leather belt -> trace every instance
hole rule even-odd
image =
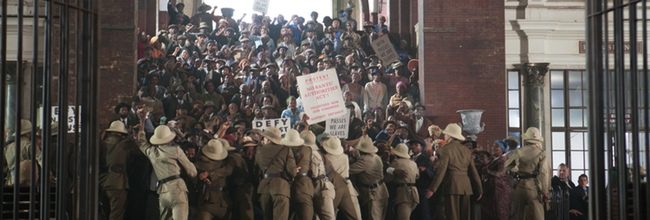
[[[325,180],[323,179],[327,180],[329,178],[325,175],[319,175],[321,176],[313,177],[312,176],[312,180],[316,181],[321,180]]]
[[[162,179],[158,181],[158,185],[162,185],[163,184],[171,181],[176,179],[180,179],[181,177],[178,175],[172,175],[174,176],[170,176]]]
[[[278,173],[276,173],[264,174],[264,178],[271,178],[278,177],[282,177],[282,173],[280,172]]]
[[[521,180],[536,178],[538,176],[535,174],[517,174],[519,173],[515,174],[515,178]]]
[[[417,185],[414,183],[400,183],[395,185],[398,187],[413,187]]]
[[[383,181],[379,181],[379,182],[371,184],[366,184],[360,183],[359,185],[362,187],[372,189],[379,187],[382,183],[383,185]]]

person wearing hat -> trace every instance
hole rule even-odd
[[[333,202],[333,206],[337,209],[348,219],[361,220],[361,213],[358,198],[359,194],[350,180],[350,167],[348,155],[344,154],[340,139],[326,135],[323,135],[319,140],[320,145],[323,147],[324,152],[323,157],[328,179],[330,179],[334,186],[335,192],[335,196]]]
[[[363,97],[364,111],[368,111],[372,109],[379,108],[384,108],[387,103],[387,88],[385,84],[381,80],[381,73],[379,70],[375,70],[371,72],[372,74],[372,81],[367,83],[364,87],[363,92]]]
[[[120,219],[124,219],[127,197],[128,181],[127,168],[127,163],[137,148],[134,141],[128,136],[129,132],[121,121],[117,120],[111,123],[109,128],[105,130],[105,134],[101,142],[99,170],[99,182],[102,189],[105,193],[109,201],[110,210],[109,219],[115,220]]]
[[[359,202],[363,219],[385,219],[386,215],[386,210],[388,203],[388,191],[384,181],[384,165],[382,160],[377,154],[378,148],[374,146],[371,139],[367,136],[363,136],[354,148],[361,153],[356,161],[350,165],[350,174],[354,176],[357,180],[356,185],[359,190]]]
[[[447,144],[437,151],[438,159],[435,165],[435,175],[426,193],[426,197],[429,198],[439,190],[444,193],[445,201],[445,209],[446,219],[455,220],[470,220],[470,199],[472,195],[477,194],[476,200],[480,200],[483,194],[482,183],[474,163],[472,152],[468,148],[461,144],[461,141],[465,141],[461,128],[458,124],[450,123],[443,131]]]
[[[20,119],[20,131],[16,133],[16,141],[12,142],[5,146],[4,151],[7,167],[8,173],[5,184],[8,185],[13,185],[15,182],[15,171],[16,163],[21,163],[24,161],[31,161],[32,153],[35,153],[35,157],[37,160],[39,167],[42,162],[42,158],[41,151],[40,147],[36,147],[36,152],[32,152],[31,134],[32,132],[32,123],[28,120],[24,119]],[[19,145],[20,153],[19,158],[16,158],[16,145]]]
[[[196,163],[196,168],[198,172],[198,181],[204,187],[201,187],[202,191],[199,197],[198,218],[203,220],[222,219],[228,219],[228,210],[230,201],[226,195],[227,189],[226,179],[233,173],[233,167],[224,160],[229,154],[227,148],[223,143],[223,140],[217,139],[211,139],[205,146],[201,148],[200,154]]]
[[[169,20],[168,24],[171,25],[171,24],[180,25],[186,25],[190,23],[190,19],[189,16],[185,15],[183,12],[185,5],[184,3],[178,3],[174,6],[172,2],[173,1],[169,1],[167,6],[167,10],[169,14]]]
[[[254,219],[252,196],[253,191],[252,174],[252,166],[249,167],[247,160],[242,156],[242,152],[233,147],[226,141],[222,139],[219,139],[228,151],[229,152],[226,161],[233,169],[233,173],[227,179],[227,187],[232,205],[230,209],[231,211],[231,219],[246,219],[250,220]],[[244,136],[242,142],[241,146],[247,148],[252,147],[256,147],[257,143],[249,136]]]
[[[550,172],[551,168],[546,157],[546,153],[544,147],[544,140],[539,129],[535,127],[529,127],[522,136],[524,144],[524,146],[511,153],[505,164],[506,170],[510,171],[519,181],[516,184],[511,196],[512,202],[511,211],[510,215],[512,219],[525,219],[540,220],[544,219],[544,203],[547,199],[550,188]]]
[[[208,13],[208,11],[212,9],[212,7],[208,5],[203,3],[198,7],[197,12],[194,16],[191,17],[190,21],[193,25],[198,26],[199,26],[199,29],[205,29],[205,32],[208,33],[212,32],[213,28],[212,23],[215,17],[213,13]],[[215,9],[217,8],[216,6]]]
[[[312,131],[304,131],[300,133],[301,138],[305,141],[304,146],[308,147],[311,153],[311,157],[309,160],[309,170],[311,171],[309,174],[310,181],[313,187],[313,205],[315,213],[319,216],[319,219],[336,219],[336,215],[334,206],[335,190],[334,186],[330,180],[328,179],[323,158],[316,143],[316,137]]]
[[[430,159],[431,154],[425,152],[425,144],[422,140],[418,139],[414,139],[409,141],[408,145],[410,150],[412,153],[411,159],[415,162],[418,168],[419,176],[416,181],[416,186],[420,197],[419,200],[420,201],[414,209],[412,214],[414,219],[431,219],[432,210],[430,204],[429,200],[425,196],[428,187],[432,180],[433,176],[433,165]]]
[[[132,131],[131,130],[132,127],[138,124],[138,119],[136,115],[131,111],[130,112],[131,106],[125,102],[121,102],[116,105],[114,109],[114,113],[118,116],[118,120],[122,121],[128,131]]]
[[[413,117],[414,117],[412,121],[414,122],[413,129],[414,127],[414,133],[420,138],[424,138],[429,137],[428,127],[432,125],[433,125],[432,121],[425,117],[424,116],[424,111],[426,110],[425,106],[421,105],[419,103],[415,105],[415,108],[413,112]]]
[[[296,164],[299,168],[299,172],[294,179],[292,185],[292,209],[297,219],[311,219],[314,215],[314,205],[313,203],[314,187],[311,174],[312,151],[311,147],[304,144],[304,141],[297,130],[289,129],[282,140],[282,144],[285,146],[290,147],[295,158]]]
[[[386,171],[387,175],[386,178],[386,182],[392,186],[394,194],[391,194],[391,198],[393,205],[389,210],[394,210],[395,216],[392,217],[395,219],[410,219],[410,217],[412,212],[420,201],[418,191],[416,185],[416,181],[419,177],[419,171],[417,165],[411,158],[408,147],[404,144],[399,144],[394,148],[392,152],[396,157],[390,164]],[[399,175],[397,171],[402,172]]]
[[[187,193],[188,189],[180,175],[182,168],[189,177],[197,177],[197,172],[196,167],[192,164],[183,151],[178,145],[173,142],[176,136],[167,125],[160,125],[155,129],[152,137],[147,141],[144,130],[139,130],[136,141],[140,150],[147,156],[151,163],[155,174],[158,179],[158,185],[157,192],[159,196],[160,219],[170,219],[179,220],[188,219],[189,210]],[[138,114],[140,121],[140,126],[144,127],[146,115],[148,114],[143,109],[139,109]]]
[[[257,191],[260,196],[260,201],[263,212],[263,217],[265,220],[276,219],[289,219],[289,208],[291,195],[290,190],[291,188],[290,183],[299,171],[292,150],[284,145],[297,146],[302,145],[302,139],[283,140],[279,128],[271,127],[263,131],[262,136],[266,139],[267,143],[257,149],[255,157],[255,163],[261,170],[263,174],[263,178],[259,183]]]

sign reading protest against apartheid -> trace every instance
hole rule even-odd
[[[279,118],[277,119],[256,120],[255,119],[252,123],[252,128],[254,129],[258,129],[262,131],[263,131],[267,128],[274,127],[278,128],[281,132],[282,134],[286,134],[286,133],[290,127],[290,119],[288,118]]]
[[[253,11],[259,12],[265,14],[267,14],[269,5],[269,0],[255,0],[253,4]]]
[[[297,82],[305,112],[309,117],[308,124],[314,124],[324,121],[330,118],[338,117],[346,113],[345,103],[343,99],[338,77],[334,68],[311,74],[299,76],[297,78]]]
[[[390,41],[387,35],[377,39],[372,42],[372,47],[374,50],[376,54],[382,61],[386,66],[394,62],[399,61],[399,56],[396,51],[394,47]]]
[[[333,118],[328,119],[326,123],[326,128],[325,133],[330,135],[331,136],[335,136],[339,138],[346,139],[348,138],[349,125],[350,121],[349,112],[348,113],[343,115],[339,117]]]

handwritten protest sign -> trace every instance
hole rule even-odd
[[[394,62],[399,61],[399,56],[396,51],[389,39],[386,35],[380,38],[379,38],[372,42],[372,45],[371,45],[374,50],[376,54],[382,61],[384,65],[388,65]]]
[[[76,115],[75,110],[77,108],[79,108],[79,114],[81,114],[81,110],[80,106],[68,106],[67,119],[67,133],[75,133],[75,129],[74,131],[76,120],[80,117]],[[60,110],[58,106],[52,106],[51,115],[52,123],[58,123],[60,112]],[[77,131],[80,132],[80,127],[81,126],[77,127]]]
[[[331,118],[338,117],[347,112],[343,98],[337,74],[335,69],[330,69],[312,74],[297,76],[297,82],[305,112],[309,117],[308,123],[313,124],[321,122]]]
[[[269,5],[269,0],[255,0],[253,4],[253,11],[259,12],[265,14],[267,14]]]
[[[286,134],[286,133],[290,127],[290,119],[288,118],[279,118],[277,119],[256,120],[255,119],[252,123],[252,128],[254,129],[258,129],[262,131],[263,131],[267,128],[274,127],[278,128],[281,132],[282,134]]]
[[[349,125],[350,121],[349,112],[348,113],[336,118],[331,118],[327,120],[325,133],[330,135],[331,136],[335,136],[339,138],[346,139],[348,138]]]

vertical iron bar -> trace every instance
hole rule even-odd
[[[616,168],[618,180],[618,191],[619,219],[627,219],[626,213],[627,213],[626,195],[627,191],[627,180],[626,147],[626,141],[625,107],[626,109],[625,100],[625,53],[624,49],[625,45],[624,30],[624,15],[622,6],[622,0],[614,0],[614,25],[615,63],[615,95],[616,108],[615,106],[616,122],[615,128],[616,130],[616,135],[615,143],[617,152],[616,153]]]
[[[68,187],[67,178],[67,171],[64,166],[65,158],[65,150],[67,147],[66,137],[68,128],[67,119],[68,104],[67,100],[68,96],[67,90],[68,74],[68,11],[68,5],[61,5],[59,18],[60,22],[60,42],[59,52],[60,54],[58,88],[58,106],[59,112],[58,125],[61,132],[58,139],[57,148],[57,191],[57,210],[56,214],[58,219],[64,219],[67,211],[68,195],[69,191],[65,189]],[[68,216],[70,219],[72,216]]]
[[[589,187],[589,197],[590,201],[589,214],[593,220],[602,220],[606,219],[606,209],[603,208],[603,202],[606,195],[605,187],[604,162],[604,140],[601,135],[605,133],[603,121],[604,117],[603,100],[603,86],[602,49],[602,15],[589,16],[587,20],[586,30],[588,45],[588,55],[587,64],[589,76],[589,88],[591,96],[589,98],[590,113],[589,114],[589,146],[591,147],[589,151],[589,166],[591,182],[591,187]],[[603,6],[596,1],[586,1],[588,14],[593,14],[601,9]]]
[[[76,12],[76,20],[75,29],[77,34],[76,37],[76,66],[77,68],[75,85],[76,83],[75,106],[75,128],[74,130],[77,153],[77,169],[78,173],[83,173],[87,174],[88,167],[86,166],[85,162],[88,158],[84,153],[88,147],[82,147],[84,142],[85,135],[80,135],[79,131],[85,129],[79,126],[85,126],[85,118],[80,114],[83,110],[79,110],[86,107],[82,89],[83,88],[82,77],[85,75],[82,68],[85,62],[86,62],[85,55],[82,50],[83,48],[83,33],[80,26],[83,25],[81,19],[84,13],[81,9]],[[80,202],[83,201],[88,201],[86,197],[87,183],[88,175],[79,175],[78,196],[77,206],[79,211],[78,217],[83,218],[88,218],[88,202]],[[76,1],[76,6],[80,7],[79,2],[81,1]],[[84,124],[79,122],[84,119]]]
[[[31,90],[30,94],[31,100],[30,105],[31,121],[33,121],[34,126],[32,126],[31,143],[31,164],[32,168],[31,177],[30,191],[29,220],[34,219],[36,213],[34,212],[35,206],[34,202],[37,198],[36,190],[37,182],[36,184],[37,176],[36,172],[38,164],[36,156],[36,152],[37,124],[37,96],[36,87],[37,89],[36,79],[38,68],[38,0],[34,0],[33,4],[34,8],[32,16],[33,20],[32,29],[33,33],[32,34],[33,39],[32,44],[33,44],[32,57],[31,86]]]
[[[43,146],[42,150],[43,160],[42,164],[43,168],[41,174],[41,183],[40,208],[41,210],[40,215],[40,219],[47,219],[50,217],[49,212],[50,209],[49,204],[49,193],[50,187],[47,180],[49,179],[49,163],[51,142],[50,138],[51,138],[51,100],[50,91],[51,81],[51,48],[52,26],[52,1],[46,1],[45,10],[46,16],[45,20],[44,45],[43,59],[44,61],[42,77],[42,91],[41,95],[43,108],[42,111],[42,136],[48,138],[43,138],[42,144]]]
[[[14,219],[17,220],[19,216],[18,208],[20,200],[19,201],[20,185],[19,186],[20,180],[21,140],[21,122],[22,100],[21,92],[22,86],[23,52],[23,8],[24,6],[23,1],[18,1],[17,17],[18,21],[17,34],[17,60],[15,96],[15,121],[16,125],[14,134],[15,138],[15,155],[14,183]]]
[[[637,26],[636,7],[636,3],[632,3],[628,6],[629,20],[629,33],[630,51],[629,53],[630,59],[629,63],[630,67],[630,76],[631,80],[630,87],[631,92],[630,93],[631,122],[632,144],[632,166],[633,170],[632,177],[634,192],[640,192],[640,185],[639,169],[640,165],[639,144],[639,121],[638,117],[639,113],[638,106],[639,108],[638,97],[638,87],[637,44],[636,46],[637,38]],[[633,209],[634,220],[640,220],[640,193],[633,193],[633,201],[634,211]]]
[[[97,99],[93,97],[98,97],[98,76],[97,78],[98,68],[97,64],[98,56],[98,51],[95,46],[98,41],[98,18],[96,1],[89,0],[85,0],[88,9],[94,13],[87,15],[89,20],[86,30],[89,35],[88,37],[89,41],[87,50],[91,58],[88,63],[89,70],[87,75],[89,82],[89,92],[88,94],[89,106],[87,111],[89,120],[88,121],[88,131],[87,135],[89,135],[87,146],[98,146],[99,141],[97,129],[98,128],[97,119]],[[99,187],[98,178],[98,165],[99,151],[95,147],[90,148],[91,167],[92,171],[90,174],[92,177],[91,187],[92,186],[92,195],[89,200],[94,203],[92,206],[93,210],[92,219],[96,219],[98,216]]]
[[[602,47],[604,47],[604,51],[602,54],[598,54],[599,58],[597,59],[604,59],[604,65],[598,68],[602,68],[604,72],[603,76],[604,84],[602,85],[606,93],[603,105],[607,122],[605,125],[605,134],[606,141],[605,149],[607,149],[606,158],[607,170],[609,170],[609,175],[605,175],[605,178],[611,187],[606,187],[607,192],[606,199],[607,219],[612,219],[613,213],[613,207],[614,195],[613,191],[616,185],[614,181],[610,178],[615,171],[614,168],[614,139],[615,135],[613,123],[609,118],[613,116],[614,84],[614,76],[610,67],[610,62],[609,55],[610,51],[609,46],[609,35],[610,31],[609,18],[609,13],[603,11],[608,9],[608,0],[598,0],[600,3],[600,8],[599,12],[603,12],[602,14],[604,30],[599,37],[602,41]]]
[[[649,79],[648,74],[648,68],[647,33],[647,0],[643,0],[642,3],[642,36],[643,70],[643,83],[644,113],[644,117],[645,149],[646,156],[645,163],[645,168],[650,168],[650,150],[648,146],[650,143],[650,95],[648,92],[650,89],[648,82]],[[650,201],[650,184],[646,184],[646,201]],[[648,179],[646,176],[646,180]]]
[[[2,30],[0,42],[0,71],[0,105],[3,107],[0,107],[0,124],[2,131],[0,134],[0,146],[3,146],[3,150],[0,150],[0,157],[5,158],[4,150],[5,142],[5,129],[6,125],[5,116],[5,112],[7,104],[5,98],[7,95],[7,61],[6,57],[7,53],[7,0],[2,0],[2,7],[1,11],[2,19]],[[4,198],[4,187],[0,187],[0,198]],[[0,202],[0,213],[4,213],[4,206]],[[4,172],[0,172],[1,180],[5,180]],[[11,175],[10,173],[7,175]]]

